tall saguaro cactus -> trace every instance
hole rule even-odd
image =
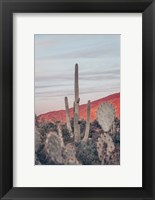
[[[90,101],[89,99],[87,106],[87,115],[86,126],[85,135],[83,139],[84,142],[87,142],[89,136],[90,122],[90,108],[91,110],[90,105]]]
[[[74,115],[74,130],[75,142],[79,142],[80,140],[80,129],[78,121],[79,123],[79,104],[80,100],[79,95],[79,91],[78,76],[78,64],[75,65],[75,69],[74,84],[74,88],[75,100]]]
[[[65,104],[66,114],[66,118],[67,128],[69,132],[70,136],[70,137],[74,137],[73,136],[71,125],[70,119],[69,108],[68,99],[69,98],[65,97]]]
[[[74,138],[75,142],[80,142],[81,140],[80,130],[79,119],[79,104],[80,100],[79,95],[79,91],[78,74],[78,64],[75,65],[74,83],[74,91],[75,101],[73,103],[73,109],[74,123]],[[70,134],[70,137],[73,137],[71,134],[72,134],[72,130],[70,120],[69,110],[68,99],[69,98],[65,97],[65,103],[66,115],[67,129],[69,130]],[[90,120],[90,101],[88,101],[87,110],[87,118],[86,125],[85,138],[84,136],[83,141],[87,142],[87,140],[89,136]]]

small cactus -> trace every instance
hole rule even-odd
[[[79,164],[79,162],[76,157],[76,152],[75,148],[73,144],[70,143],[66,145],[63,152],[64,164],[75,165]]]
[[[112,127],[113,121],[114,123],[115,111],[112,105],[112,104],[105,102],[101,104],[100,105],[97,111],[97,120],[100,125],[105,132],[108,132]]]
[[[106,133],[102,134],[101,135],[98,139],[97,143],[96,144],[97,146],[98,156],[100,160],[100,162],[101,160],[103,164],[104,162],[104,160],[106,156],[110,156],[113,151],[115,150],[115,146],[112,140],[111,136]]]
[[[61,141],[60,137],[58,136],[56,132],[51,132],[47,134],[47,138],[45,142],[45,150],[47,154],[50,161],[55,163],[56,164],[62,164],[63,162],[62,154]]]

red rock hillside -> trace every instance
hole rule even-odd
[[[90,115],[91,121],[94,121],[96,118],[96,113],[97,109],[102,102],[107,102],[111,103],[114,107],[115,109],[116,117],[120,118],[120,93],[115,93],[117,94],[113,94],[101,99],[96,100],[92,102],[91,103],[91,117]],[[61,121],[62,123],[66,122],[66,117],[65,110],[60,110],[58,111],[53,111],[43,114],[42,114],[37,117],[37,121],[40,122],[44,121],[45,122],[52,122]],[[86,116],[87,104],[82,104],[84,105],[80,105],[80,119],[86,119]],[[73,117],[73,108],[70,108],[70,116]]]

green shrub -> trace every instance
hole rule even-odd
[[[76,155],[77,159],[84,165],[92,165],[99,164],[100,162],[98,158],[98,154],[96,148],[96,144],[92,141],[94,140],[89,139],[88,142],[82,142],[78,144],[77,143],[77,148]]]

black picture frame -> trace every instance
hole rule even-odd
[[[41,199],[77,199],[101,199],[116,200],[121,199],[125,200],[136,199],[155,200],[155,122],[155,53],[154,49],[155,47],[155,4],[154,0],[84,0],[86,1],[78,0],[0,0],[0,195],[1,199]],[[66,13],[77,12],[96,13],[100,12],[111,13],[113,12],[118,13],[142,13],[142,47],[143,51],[142,58],[143,56],[142,65],[143,93],[142,97],[143,105],[142,109],[143,113],[142,125],[143,133],[142,131],[143,139],[143,187],[131,188],[86,188],[17,188],[13,187],[13,13],[49,13],[51,12]]]

